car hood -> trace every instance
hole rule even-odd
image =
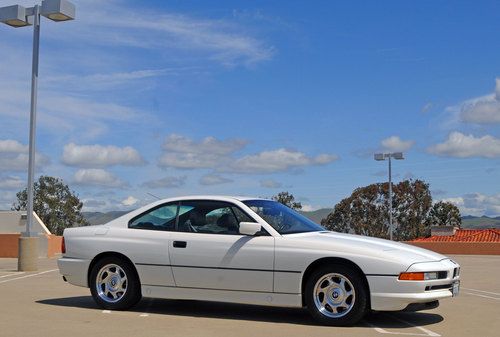
[[[314,232],[283,235],[293,240],[296,244],[308,249],[336,252],[342,255],[364,256],[368,256],[372,258],[387,261],[397,261],[407,266],[416,263],[425,262],[440,261],[448,257],[429,250],[402,243],[376,238],[358,235],[333,232],[325,231],[320,232]]]

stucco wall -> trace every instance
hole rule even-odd
[[[476,255],[500,255],[500,242],[405,242],[408,244],[431,250],[443,254],[453,254]]]

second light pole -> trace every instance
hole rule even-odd
[[[374,159],[377,161],[383,161],[388,159],[388,166],[389,188],[389,222],[390,240],[393,240],[393,222],[392,199],[392,173],[391,158],[398,160],[403,160],[404,158],[402,152],[396,152],[392,153],[378,153],[374,154]]]

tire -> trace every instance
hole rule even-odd
[[[307,281],[304,294],[306,305],[313,318],[324,325],[339,326],[348,326],[356,323],[363,318],[368,309],[368,291],[363,281],[363,276],[358,272],[347,266],[340,264],[334,264],[321,267],[314,271]]]
[[[95,302],[102,308],[110,310],[126,310],[138,303],[142,296],[139,281],[134,267],[127,261],[118,257],[104,257],[97,262],[92,268],[89,281],[91,294]]]

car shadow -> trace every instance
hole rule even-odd
[[[175,300],[144,298],[134,307],[127,311],[163,315],[239,320],[278,323],[285,323],[320,326],[317,322],[313,320],[306,309],[273,307],[202,301],[182,300]],[[416,312],[412,313],[406,312],[384,313],[373,312],[368,314],[364,320],[354,326],[371,328],[375,326],[379,328],[411,328],[411,325],[422,326],[439,323],[444,319],[441,315],[428,312]],[[90,296],[77,296],[73,297],[46,299],[35,301],[39,304],[67,307],[71,307],[94,310],[99,308]]]

